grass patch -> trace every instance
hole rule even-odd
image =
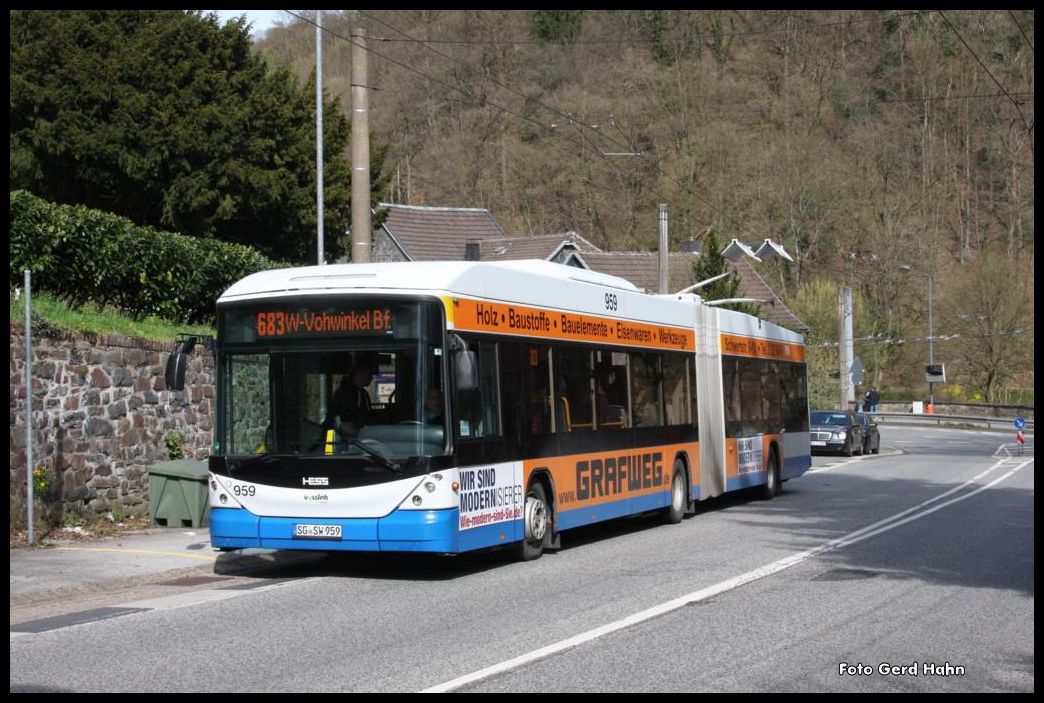
[[[34,293],[32,297],[33,323],[33,334],[115,334],[167,343],[173,341],[178,333],[194,333],[214,336],[217,332],[213,327],[193,325],[165,320],[152,316],[142,319],[135,319],[111,308],[101,308],[93,303],[76,308],[46,293]],[[24,299],[20,297],[16,300],[13,294],[10,298],[10,323],[20,329],[24,327]]]

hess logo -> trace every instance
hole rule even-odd
[[[307,486],[329,486],[329,481],[327,477],[302,477],[302,485]]]

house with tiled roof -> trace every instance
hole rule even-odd
[[[485,261],[496,261],[530,259],[541,259],[584,268],[591,268],[584,263],[583,257],[592,252],[603,251],[575,232],[571,231],[563,233],[487,240],[480,243],[479,259]]]
[[[461,260],[466,258],[468,244],[491,239],[503,239],[509,236],[486,208],[441,207],[421,206],[380,203],[377,210],[387,212],[382,224],[373,235],[373,261],[416,261]]]
[[[509,236],[489,210],[477,208],[428,207],[380,203],[387,214],[383,224],[375,233],[373,241],[374,261],[410,261],[465,260],[500,261],[526,259],[547,260],[621,277],[650,292],[656,292],[658,284],[658,257],[656,252],[606,252],[575,232],[527,236]],[[761,316],[766,320],[793,330],[806,329],[806,325],[787,308],[770,287],[745,259],[725,262],[737,273],[740,297],[772,302],[762,305]],[[691,251],[669,253],[669,291],[677,291],[694,284],[694,266],[698,253]]]

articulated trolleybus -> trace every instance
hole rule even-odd
[[[522,559],[536,559],[569,528],[656,509],[674,524],[698,501],[741,488],[758,488],[766,498],[811,466],[803,337],[751,316],[703,305],[695,295],[648,295],[621,278],[541,261],[498,263],[462,262],[337,265],[260,272],[236,283],[218,299],[217,402],[214,450],[210,460],[211,540],[215,547],[456,553],[510,544]]]

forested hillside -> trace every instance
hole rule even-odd
[[[325,228],[329,260],[348,252],[351,28],[365,28],[368,40],[373,201],[489,208],[510,233],[521,235],[575,230],[604,249],[647,250],[655,247],[658,203],[668,204],[672,244],[691,238],[759,244],[766,236],[782,243],[795,261],[756,264],[758,270],[811,329],[808,335],[821,373],[836,366],[837,287],[855,290],[857,353],[875,383],[923,393],[930,311],[935,351],[962,396],[1004,401],[1013,388],[1033,386],[1034,186],[1034,11],[324,11]],[[269,256],[296,262],[313,261],[315,216],[315,16],[313,11],[283,11],[286,21],[253,43],[243,22],[224,23],[203,11],[70,11],[11,11],[10,183],[48,200],[111,211],[140,225],[256,246]]]
[[[836,339],[836,285],[851,285],[857,292],[860,346],[856,350],[878,383],[885,368],[915,386],[926,362],[926,275],[933,276],[936,355],[985,397],[1012,383],[1032,386],[1034,154],[1033,11],[451,11],[417,10],[324,13],[324,86],[350,105],[350,27],[364,26],[369,36],[371,126],[377,143],[387,144],[388,199],[401,203],[489,207],[512,234],[536,234],[573,229],[606,249],[649,249],[655,245],[657,203],[669,204],[672,242],[716,232],[724,243],[733,237],[754,245],[767,236],[781,242],[795,258],[793,265],[763,264],[759,269],[812,326],[814,339]],[[314,15],[287,16],[287,26],[272,29],[256,47],[273,65],[288,67],[303,80],[314,72]]]

